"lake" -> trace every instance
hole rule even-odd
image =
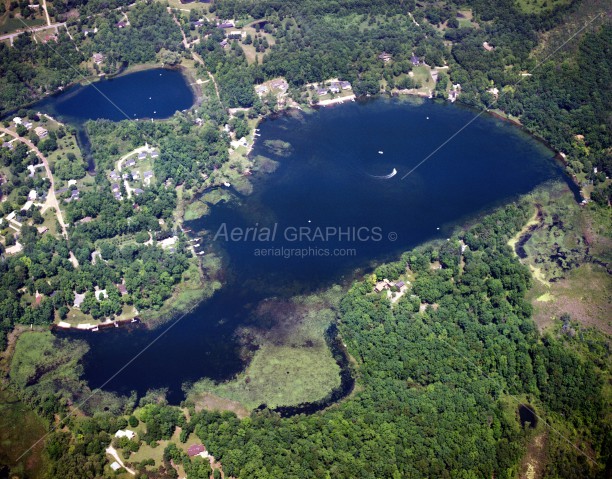
[[[84,125],[88,120],[105,119],[116,121],[131,119],[167,119],[175,113],[192,107],[196,98],[185,77],[180,71],[156,68],[122,75],[111,79],[104,79],[84,86],[75,86],[60,94],[53,95],[33,105],[34,110],[44,112],[65,123],[69,123],[77,128],[77,137],[79,145],[88,164],[88,170],[93,174],[95,170],[95,164],[91,156],[89,140],[85,131]]]
[[[80,125],[89,120],[106,119],[117,121],[128,119],[161,119],[171,117],[175,112],[190,108],[194,102],[194,95],[181,71],[156,68],[136,72],[109,79],[105,79],[83,86],[75,86],[60,94],[49,97],[34,105],[32,109],[38,109],[73,125]]]
[[[428,101],[412,102],[379,99],[345,104],[306,115],[300,113],[263,121],[252,155],[262,155],[279,163],[275,173],[253,177],[254,194],[212,207],[210,215],[186,225],[197,234],[204,234],[211,246],[223,254],[226,283],[220,292],[177,323],[110,382],[106,388],[124,394],[134,390],[143,395],[148,388],[168,388],[170,401],[176,403],[183,399],[182,385],[206,376],[219,381],[230,378],[244,368],[234,334],[238,327],[252,320],[257,304],[266,298],[307,293],[361,276],[379,262],[397,258],[400,253],[430,239],[446,239],[454,229],[483,212],[532,190],[542,183],[564,178],[552,151],[511,124],[483,115],[475,119],[474,111],[453,105]],[[142,328],[112,328],[107,332],[70,333],[71,337],[86,338],[92,348],[85,359],[85,376],[93,388],[103,383],[160,334],[163,328],[151,332]],[[417,168],[418,164],[472,119],[469,126]]]

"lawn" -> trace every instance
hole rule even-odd
[[[46,23],[43,17],[33,19],[9,18],[7,13],[0,25],[0,34],[6,34],[14,32],[18,30],[23,29],[29,27],[35,27],[43,25]]]

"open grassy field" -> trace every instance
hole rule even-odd
[[[43,477],[44,467],[44,458],[42,454],[44,443],[42,442],[37,445],[20,460],[17,459],[46,433],[46,428],[43,421],[11,392],[5,389],[0,391],[0,474],[3,474],[2,465],[8,465],[11,469],[11,474],[6,474],[1,477],[26,477],[34,479]]]
[[[33,19],[9,18],[9,14],[8,11],[5,15],[0,18],[0,34],[6,34],[14,32],[18,30],[23,29],[29,27],[35,27],[45,25],[45,18],[41,15]]]
[[[533,14],[540,14],[551,11],[560,6],[566,5],[570,3],[570,0],[517,0],[517,4],[522,11],[526,13]]]

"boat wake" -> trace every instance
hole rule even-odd
[[[397,170],[394,168],[390,174],[386,175],[376,176],[378,175],[369,175],[372,177],[378,179],[389,179],[393,177],[397,174]]]

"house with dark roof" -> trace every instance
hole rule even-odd
[[[138,158],[139,160],[146,159],[147,155],[147,153],[145,152],[141,152],[138,154]]]
[[[420,65],[421,61],[416,55],[412,55],[411,58],[411,64],[415,66]]]
[[[386,52],[382,52],[378,57],[378,59],[379,59],[386,63],[390,61],[392,58],[392,54]]]
[[[151,157],[151,158],[155,158],[159,157],[159,152],[155,150],[150,153]]]
[[[120,191],[120,187],[118,183],[115,183],[111,185],[111,190],[112,192],[116,192]]]
[[[154,175],[153,171],[149,170],[147,171],[145,171],[143,175],[145,180],[153,177]]]
[[[138,196],[144,193],[144,190],[143,190],[139,188],[135,188],[133,191],[134,195],[137,196]]]
[[[132,167],[136,165],[136,161],[132,158],[131,158],[126,161],[126,167]],[[145,156],[146,158],[146,155]]]
[[[234,28],[234,24],[231,22],[224,22],[217,25],[217,28],[224,29],[230,28]]]
[[[188,455],[191,457],[199,455],[201,453],[206,451],[206,448],[201,444],[195,444],[188,447]]]

